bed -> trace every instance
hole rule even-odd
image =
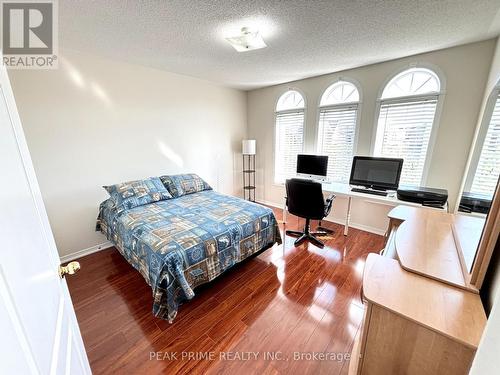
[[[166,183],[173,197],[154,201],[137,205],[131,204],[124,208],[117,208],[117,203],[113,196],[101,203],[96,228],[106,236],[133,267],[138,270],[152,289],[153,297],[153,315],[172,322],[177,314],[178,308],[181,303],[194,297],[196,287],[211,281],[229,268],[261,250],[281,242],[280,232],[273,211],[266,207],[234,197],[214,192],[210,187],[179,195],[175,188]]]

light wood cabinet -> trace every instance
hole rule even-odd
[[[366,261],[363,279],[363,295],[365,299],[366,309],[361,332],[354,347],[350,373],[374,375],[383,374],[416,374],[420,375],[435,374],[467,374],[487,320],[478,295],[404,270],[400,266],[397,260],[371,253]]]
[[[486,316],[479,294],[492,255],[500,233],[500,197],[498,186],[488,218],[475,218],[438,211],[405,206],[397,206],[389,212],[389,225],[386,235],[385,247],[379,254],[370,254],[366,260],[363,278],[363,296],[366,306],[364,319],[353,346],[349,374],[375,375],[382,374],[412,374],[419,375],[468,374],[471,365],[486,323]]]
[[[450,214],[443,211],[421,209],[414,207],[398,206],[390,211],[385,247],[379,254],[370,254],[366,260],[363,278],[362,293],[366,308],[363,322],[353,345],[349,374],[375,375],[382,374],[410,374],[420,375],[467,374],[471,365],[487,320],[479,294],[481,283],[500,230],[500,198],[495,196],[491,212],[486,220]]]

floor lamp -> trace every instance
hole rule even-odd
[[[255,202],[255,164],[256,144],[256,140],[243,140],[242,143],[243,167],[243,188],[244,198],[250,201]]]

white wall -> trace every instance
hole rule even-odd
[[[486,88],[485,93],[485,97],[489,96],[489,94],[498,83],[500,80],[500,36],[496,41],[496,45],[494,54],[489,74]]]
[[[495,45],[494,40],[476,43],[362,67],[345,71],[251,91],[248,95],[248,115],[249,137],[257,139],[257,200],[279,204],[283,202],[284,188],[273,183],[273,170],[274,108],[277,98],[289,88],[297,88],[305,95],[307,104],[306,113],[305,152],[314,152],[319,99],[324,90],[333,82],[342,77],[353,79],[360,83],[362,98],[360,113],[360,124],[357,149],[358,155],[369,155],[375,122],[376,102],[381,88],[388,78],[412,64],[429,64],[438,68],[444,75],[446,88],[440,120],[426,185],[432,187],[440,187],[448,189],[450,197],[450,206],[453,207],[458,194],[479,113]],[[352,221],[354,226],[381,233],[386,227],[386,215],[390,208],[359,200],[353,202],[353,212]],[[346,207],[346,200],[337,199],[332,211],[331,220],[342,222]]]
[[[240,195],[241,184],[240,165],[241,140],[246,136],[246,92],[221,87],[205,81],[162,71],[63,50],[63,56],[58,71],[10,71],[9,74],[28,144],[59,251],[62,256],[105,242],[105,237],[94,231],[99,203],[108,197],[101,185],[165,174],[192,172],[198,173],[220,192]]]

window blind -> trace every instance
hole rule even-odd
[[[296,173],[297,154],[301,153],[303,148],[304,109],[298,111],[280,112],[276,113],[275,158],[275,183],[284,183],[287,178],[295,177]]]
[[[437,106],[438,96],[433,96],[429,97],[413,98],[382,101],[380,111],[378,122],[378,131],[382,133],[378,137],[375,153],[384,157],[392,157],[403,158],[404,160],[400,183],[412,185],[420,185],[424,169],[429,141]]]
[[[482,148],[477,168],[474,177],[471,189],[473,193],[493,194],[495,190],[500,172],[500,94],[496,100],[494,108],[485,139]]]
[[[318,152],[329,156],[328,173],[329,180],[336,182],[347,183],[349,179],[354,149],[354,143],[356,127],[357,109],[357,105],[338,107],[321,108],[319,116],[318,143]]]

